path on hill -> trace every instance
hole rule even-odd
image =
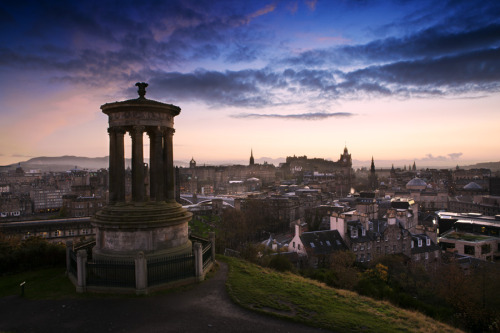
[[[0,298],[0,332],[133,332],[256,332],[326,332],[320,330],[248,311],[236,305],[230,300],[225,287],[228,269],[226,263],[220,263],[220,268],[214,276],[189,290],[164,295],[136,298],[110,298],[51,300],[29,300],[16,296]]]

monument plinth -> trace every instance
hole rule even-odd
[[[191,242],[188,238],[188,223],[193,215],[175,201],[175,180],[173,158],[174,117],[180,114],[180,107],[151,100],[145,98],[147,83],[137,83],[139,98],[120,102],[108,103],[101,106],[101,111],[110,117],[108,131],[110,139],[109,156],[109,204],[99,211],[91,222],[96,228],[96,245],[93,250],[93,257],[97,259],[132,259],[142,251],[146,257],[157,257],[191,253],[192,249]],[[125,187],[125,171],[124,138],[127,132],[131,136],[132,146],[132,199],[126,202]],[[148,135],[150,140],[149,151],[150,158],[149,169],[144,163],[144,132]],[[149,190],[146,186],[147,171],[149,174]]]

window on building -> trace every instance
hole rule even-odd
[[[369,241],[367,244],[367,249],[370,250],[371,248],[371,244]]]
[[[414,248],[414,242],[412,239],[411,244],[411,248]]]
[[[464,245],[464,254],[469,255],[475,255],[475,248],[474,246]]]
[[[377,246],[376,251],[377,254],[380,254],[381,251],[380,246]]]
[[[404,243],[402,245],[402,252],[405,252],[406,251],[406,247]]]
[[[301,245],[299,243],[298,245],[298,250],[302,249],[301,248]]]
[[[295,248],[295,242],[293,242],[293,248]]]
[[[352,228],[354,229],[351,229],[351,237],[353,238],[357,238],[358,236],[358,230],[356,228]]]
[[[370,261],[371,259],[371,253],[367,253],[366,258],[367,261]]]
[[[364,262],[365,258],[364,254],[361,254],[360,257],[360,262]]]
[[[310,242],[311,248],[315,248],[315,244],[312,242]]]
[[[431,245],[430,238],[426,238],[426,246],[430,246]]]
[[[366,231],[364,227],[362,227],[362,236],[366,236]]]
[[[429,259],[429,255],[428,252],[425,252],[425,260],[428,260]]]
[[[415,260],[417,261],[420,260],[420,254],[416,254],[415,256]]]
[[[385,234],[384,239],[387,243],[388,240],[388,234]]]
[[[489,244],[483,244],[481,247],[481,254],[486,254],[491,252],[491,245]]]
[[[422,240],[420,237],[418,240],[418,247],[422,247]]]
[[[353,246],[353,251],[356,252],[357,250],[357,245]]]
[[[397,235],[397,240],[400,240],[401,236],[401,235],[399,232]]]
[[[326,240],[326,244],[329,246],[331,246],[331,245],[330,241]]]

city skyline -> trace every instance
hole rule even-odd
[[[256,157],[280,158],[296,155],[337,160],[345,145],[356,161],[388,161],[393,160],[416,161],[417,165],[463,165],[500,160],[500,109],[500,4],[495,1],[472,2],[468,1],[420,2],[383,1],[257,1],[242,4],[232,1],[180,1],[135,3],[131,2],[29,2],[0,4],[0,88],[0,165],[24,161],[31,157],[72,155],[94,157],[106,156],[108,151],[107,120],[99,108],[103,104],[137,97],[135,81],[149,82],[146,97],[180,106],[182,111],[175,120],[174,159],[184,161],[195,160],[207,163],[226,160],[247,160],[252,148]]]

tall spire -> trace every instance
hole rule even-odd
[[[254,165],[253,149],[251,149],[251,154],[250,158],[249,163],[250,166]]]
[[[373,155],[372,158],[370,171],[369,180],[371,190],[376,190],[377,186],[377,179]]]

